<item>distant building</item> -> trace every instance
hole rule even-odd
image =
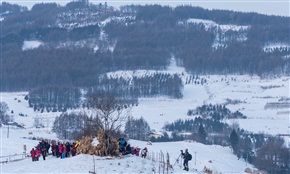
[[[148,137],[149,139],[149,140],[153,137],[157,139],[162,137],[164,135],[162,133],[158,133],[154,132],[155,133],[150,133]]]

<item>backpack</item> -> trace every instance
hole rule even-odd
[[[188,159],[189,161],[192,160],[192,155],[190,154],[188,154]]]

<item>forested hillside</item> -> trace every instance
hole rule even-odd
[[[269,16],[253,13],[246,13],[222,10],[209,10],[198,7],[182,6],[174,8],[159,5],[141,6],[130,5],[124,6],[117,10],[106,4],[94,5],[85,0],[71,2],[64,6],[60,6],[54,3],[42,3],[34,5],[31,10],[19,6],[6,3],[1,4],[2,11],[1,15],[1,61],[2,65],[0,82],[2,91],[8,91],[31,90],[37,87],[49,85],[68,85],[76,87],[94,87],[98,85],[104,73],[119,70],[164,70],[169,64],[173,56],[179,65],[184,66],[189,73],[196,74],[257,74],[263,76],[279,74],[289,74],[290,37],[289,32],[290,28],[289,17]],[[40,45],[32,49],[24,47],[28,41],[37,41]],[[154,83],[152,77],[145,80]],[[175,97],[180,97],[177,92]],[[157,95],[151,91],[151,95]]]

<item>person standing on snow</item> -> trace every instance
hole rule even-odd
[[[35,161],[39,161],[39,158],[41,155],[39,147],[35,150],[35,159],[36,157]]]
[[[136,156],[139,156],[140,150],[140,148],[138,148],[138,145],[135,150],[136,150],[135,153]]]
[[[60,145],[59,141],[57,144],[56,142],[55,149],[56,153],[56,157],[59,158],[60,156],[59,150],[60,146]]]
[[[33,147],[32,150],[30,152],[32,159],[32,161],[36,161],[36,152]]]
[[[42,156],[43,156],[43,160],[45,160],[47,153],[46,155],[46,150],[45,145],[41,150],[40,148],[41,152]]]
[[[73,143],[73,144],[71,148],[71,152],[72,156],[75,156],[76,154],[76,143]]]
[[[118,142],[119,146],[119,152],[123,154],[124,155],[126,151],[125,147],[127,146],[127,143],[124,138],[119,138]]]
[[[66,158],[66,148],[65,144],[62,144],[62,152],[61,157],[62,159]]]
[[[51,146],[50,145],[46,140],[44,143],[46,151],[46,155],[48,156],[49,154],[49,150]]]
[[[186,148],[184,153],[182,149],[181,152],[181,156],[182,156],[184,160],[183,164],[184,168],[183,170],[189,171],[187,170],[189,170],[188,163],[190,157],[188,156],[190,156],[188,152],[188,148],[187,150]]]
[[[142,149],[141,153],[141,157],[142,157],[146,158],[147,154],[147,148],[145,147],[146,148]]]
[[[71,148],[71,144],[68,142],[67,141],[65,145],[66,149],[66,153],[65,157],[69,157],[70,156]]]

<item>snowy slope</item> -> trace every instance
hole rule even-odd
[[[286,134],[288,131],[289,117],[288,108],[281,108],[265,109],[265,104],[274,102],[279,103],[282,98],[289,98],[289,76],[274,77],[269,79],[262,79],[258,76],[238,75],[221,75],[199,76],[199,79],[206,79],[206,83],[202,85],[193,83],[185,84],[185,82],[190,76],[185,70],[184,68],[176,66],[175,60],[173,58],[170,65],[166,71],[149,71],[145,70],[131,71],[123,71],[111,72],[106,74],[108,77],[115,78],[121,77],[131,79],[129,78],[144,76],[150,76],[157,72],[161,72],[173,74],[178,74],[183,80],[184,84],[183,99],[169,99],[165,97],[149,98],[143,98],[139,99],[139,106],[132,109],[132,115],[138,118],[142,116],[147,120],[151,128],[158,130],[162,129],[165,123],[169,122],[170,123],[179,118],[184,119],[192,119],[186,115],[189,109],[193,109],[204,104],[226,104],[227,107],[234,112],[238,110],[239,111],[248,117],[248,119],[238,119],[234,121],[240,124],[240,127],[255,133],[262,132],[274,135],[279,134]],[[228,99],[241,101],[236,104],[227,104]],[[227,122],[231,123],[231,119]]]
[[[177,67],[173,58],[171,65],[163,72],[174,74],[178,74],[184,81],[183,99],[170,99],[166,97],[146,98],[140,98],[138,107],[133,107],[131,112],[132,116],[138,118],[143,116],[149,124],[151,128],[157,131],[161,131],[164,124],[173,122],[178,119],[192,119],[187,114],[188,109],[193,109],[204,104],[225,104],[230,110],[234,111],[238,110],[247,116],[248,119],[224,120],[230,124],[237,123],[246,130],[254,132],[265,132],[273,135],[288,133],[289,117],[289,108],[265,108],[267,103],[276,103],[288,101],[289,97],[289,77],[277,77],[270,79],[262,79],[256,76],[238,75],[230,75],[226,76],[222,75],[199,76],[199,79],[206,79],[206,84],[185,83],[185,80],[190,76],[182,67]],[[8,126],[2,126],[1,131],[1,149],[0,153],[2,162],[9,158],[19,159],[24,155],[19,155],[15,157],[2,157],[14,154],[24,154],[23,146],[26,145],[28,151],[39,142],[35,140],[23,139],[23,137],[38,137],[56,139],[56,135],[51,132],[51,128],[54,118],[61,113],[46,113],[34,112],[33,109],[28,107],[28,103],[24,98],[27,92],[17,92],[13,93],[0,93],[0,100],[8,104],[11,113],[13,109],[14,120],[18,123],[24,125],[25,129],[18,129],[10,126],[9,130],[9,139],[7,134]],[[199,172],[206,166],[218,172],[227,173],[242,173],[246,167],[252,167],[232,154],[230,149],[227,147],[203,145],[198,143],[189,142],[154,143],[150,147],[145,142],[130,140],[132,146],[147,147],[150,153],[157,153],[161,151],[169,153],[171,163],[174,164],[180,152],[179,150],[188,148],[190,153],[195,157],[190,163],[190,167],[193,172],[196,168]],[[32,163],[30,158],[15,162],[1,165],[1,173],[86,173],[93,170],[92,156],[86,155],[81,155],[76,157],[62,160],[49,157],[46,161],[41,161]],[[102,160],[104,159],[96,156],[97,173],[142,173],[152,173],[153,168],[157,169],[159,164],[151,161],[135,157],[120,159]],[[153,72],[140,70],[140,71],[113,72],[106,74],[114,79],[120,76],[128,78],[134,76],[142,76],[146,73],[155,73]],[[38,129],[33,127],[34,117],[40,117],[46,128]],[[180,173],[185,172],[180,168],[180,164],[174,165],[174,173]],[[234,104],[228,103],[229,100],[236,100],[240,102]]]
[[[30,158],[23,159],[23,156],[11,157],[10,160],[19,159],[23,160],[0,165],[0,173],[87,173],[94,170],[94,164],[93,160],[95,159],[95,169],[97,173],[154,173],[153,170],[158,174],[159,167],[159,163],[151,160],[131,155],[128,155],[122,158],[108,157],[100,157],[88,155],[78,155],[78,156],[62,159],[56,158],[52,156],[47,157],[45,162],[40,157],[40,160],[36,162],[32,162]],[[191,173],[198,173],[195,171],[202,171],[205,166],[216,172],[229,173],[242,173],[248,167],[252,168],[254,167],[244,162],[242,159],[238,160],[236,156],[234,156],[228,147],[224,147],[212,145],[205,145],[193,142],[183,142],[155,143],[149,145],[145,142],[134,140],[127,141],[133,146],[137,146],[141,148],[148,147],[148,156],[159,156],[161,151],[164,153],[169,153],[170,159],[170,164],[173,165],[173,171],[171,168],[169,173],[189,173],[182,170],[182,162],[179,156],[181,148],[182,149],[188,148],[189,152],[193,155],[193,159],[189,163]],[[23,146],[25,143],[28,152],[39,142],[35,140],[22,139],[28,135],[23,131],[15,129],[11,129],[9,138],[6,137],[7,131],[5,126],[1,131],[1,156],[12,155],[16,153],[21,155],[23,152]],[[41,135],[46,138],[47,134],[44,133]],[[6,160],[1,157],[1,161]],[[178,162],[175,161],[179,158]]]
[[[198,77],[208,80],[205,84],[184,84],[183,99],[170,99],[165,97],[147,98],[140,98],[138,107],[133,107],[131,113],[133,117],[140,118],[142,115],[150,125],[151,128],[160,131],[165,123],[171,123],[179,118],[184,119],[192,119],[187,116],[187,111],[195,108],[204,104],[226,104],[227,107],[234,112],[238,110],[248,117],[248,119],[241,119],[235,120],[242,128],[256,133],[263,132],[275,135],[278,134],[284,134],[288,132],[289,116],[289,109],[285,108],[265,108],[266,104],[275,102],[280,103],[283,98],[289,99],[289,77],[278,77],[270,79],[262,79],[258,76],[236,75],[230,75],[226,76],[220,75],[213,75],[209,76],[202,76]],[[46,113],[34,112],[33,109],[28,107],[28,102],[23,99],[27,92],[19,93],[1,93],[1,100],[7,103],[10,110],[13,110],[15,121],[23,125],[27,128],[32,129],[35,116],[39,117],[43,123],[49,130],[55,117],[61,113]],[[152,75],[156,71],[140,71],[127,71],[111,72],[106,75],[112,78],[117,78],[121,76],[125,78],[131,78],[134,76]],[[178,74],[185,81],[189,76],[182,67],[176,67],[174,60],[165,72],[173,74]],[[241,101],[236,104],[227,104],[228,99]],[[28,117],[19,116],[23,114]]]

